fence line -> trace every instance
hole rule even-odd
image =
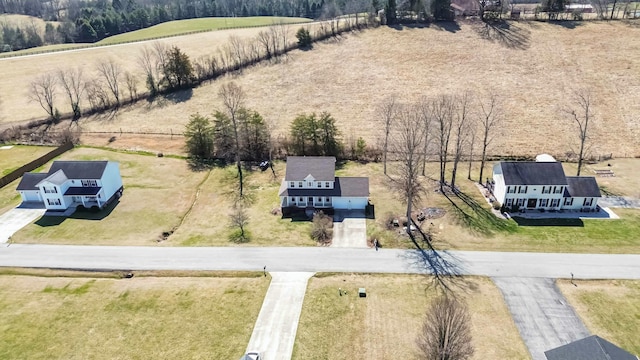
[[[2,188],[8,184],[19,178],[26,172],[32,171],[48,162],[52,159],[60,155],[74,147],[73,143],[67,142],[48,153],[24,165],[1,178],[0,179],[0,188]]]

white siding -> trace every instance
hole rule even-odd
[[[564,201],[561,209],[570,210],[595,209],[597,205],[599,198],[586,198],[588,199],[592,199],[592,202],[590,206],[584,206],[585,197],[572,197],[573,201],[571,205],[564,205]]]
[[[23,202],[42,202],[42,200],[39,194],[39,190],[24,190],[20,192]]]
[[[102,184],[103,197],[100,200],[101,203],[107,200],[113,196],[122,186],[122,181],[119,168],[119,163],[109,161],[107,165],[101,179],[100,180]]]
[[[364,209],[368,203],[368,197],[333,197],[332,203],[335,209]]]
[[[493,179],[495,183],[494,186],[493,194],[496,199],[500,204],[504,204],[506,191],[502,170],[500,163],[494,165],[493,170]]]
[[[563,201],[563,196],[564,186],[555,186],[559,193],[553,193],[553,186],[551,186],[551,192],[542,194],[543,186],[539,185],[534,186],[530,185],[526,186],[526,193],[521,193],[519,189],[524,189],[525,186],[516,186],[512,185],[504,188],[515,188],[515,193],[511,193],[507,192],[505,196],[505,202],[501,202],[501,204],[506,204],[506,199],[513,199],[513,204],[517,204],[517,199],[525,199],[525,208],[534,209],[543,209],[548,210],[555,209],[557,210],[561,208]],[[536,206],[532,208],[527,207],[528,199],[536,199]],[[559,199],[558,206],[551,207],[552,199]],[[547,199],[547,206],[540,206],[540,199]],[[544,186],[548,189],[549,185]]]

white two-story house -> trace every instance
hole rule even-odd
[[[284,213],[293,208],[314,209],[330,208],[337,209],[365,209],[368,203],[369,195],[369,182],[367,177],[335,177],[335,157],[305,157],[291,156],[287,158],[285,178],[282,182],[279,193],[281,207]]]
[[[566,177],[561,162],[551,161],[524,161],[522,162],[501,162],[494,165],[492,191],[494,197],[507,211],[530,210],[566,210],[595,211],[601,194],[596,181],[594,177]]]
[[[109,161],[54,161],[48,173],[24,173],[17,189],[25,203],[42,203],[47,210],[57,210],[61,211],[81,205],[87,208],[96,207],[101,209],[122,194],[123,186],[118,163]]]

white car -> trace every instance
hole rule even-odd
[[[264,360],[260,352],[254,351],[250,351],[246,353],[239,359],[242,360]]]

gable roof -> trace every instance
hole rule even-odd
[[[502,169],[505,185],[567,185],[567,181],[561,163],[557,162],[544,162],[525,161],[521,162],[501,162],[500,164]]]
[[[35,173],[25,172],[23,175],[21,180],[16,190],[20,191],[29,190],[39,190],[36,186],[38,183],[48,177],[50,175],[47,173]]]
[[[369,197],[369,179],[366,177],[336,177],[335,187],[339,190],[340,196],[345,197]]]
[[[50,175],[37,184],[36,186],[40,185],[40,184],[45,181],[58,185],[62,185],[65,181],[69,180],[68,179],[66,175],[62,169],[59,170],[55,172],[49,172]]]
[[[319,157],[313,156],[307,157],[291,156],[286,159],[286,170],[285,181],[301,181],[311,174],[316,181],[334,181],[335,177],[335,167],[336,157]]]
[[[59,170],[63,170],[65,175],[70,179],[99,179],[101,178],[108,163],[108,161],[54,161],[49,171],[50,175]]]
[[[601,193],[599,189],[596,181],[594,177],[583,177],[571,176],[566,178],[568,185],[567,189],[571,197],[601,197]]]
[[[638,358],[625,350],[596,335],[587,337],[545,352],[546,360],[638,360]]]

